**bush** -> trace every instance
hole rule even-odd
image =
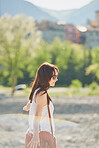
[[[70,87],[77,88],[81,88],[82,87],[82,83],[77,79],[73,80],[72,81],[72,82],[70,86]]]
[[[93,90],[94,90],[98,88],[99,86],[97,82],[93,82],[88,86]]]

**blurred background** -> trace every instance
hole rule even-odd
[[[0,132],[0,148],[24,148],[26,130],[28,129],[28,112],[24,112],[22,109],[24,105],[28,102],[28,97],[31,90],[31,82],[33,82],[38,67],[44,62],[48,62],[58,66],[59,70],[58,80],[55,87],[49,89],[49,93],[52,98],[55,105],[55,120],[57,144],[58,148],[99,148],[99,0],[69,0],[71,1],[63,0],[59,1],[53,0],[48,1],[48,0],[0,0]]]

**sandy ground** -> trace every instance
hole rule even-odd
[[[62,97],[53,97],[53,101],[55,106],[54,118],[56,130],[57,147],[60,148],[99,148],[99,96],[79,96],[69,97],[66,96]],[[26,130],[28,129],[28,112],[26,115],[26,112],[22,111],[22,107],[26,104],[28,98],[24,97],[12,97],[1,94],[0,97],[0,148],[23,148],[25,147],[24,143]]]

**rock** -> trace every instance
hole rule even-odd
[[[72,141],[72,137],[71,136],[67,136],[69,137],[66,137],[66,140],[70,142]]]
[[[16,138],[11,141],[11,145],[16,147],[17,146],[24,145],[24,140],[23,140],[19,138]]]

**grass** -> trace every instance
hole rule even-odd
[[[99,95],[99,88],[98,88],[94,90],[90,90],[87,95]]]
[[[0,85],[0,89],[11,90],[11,87],[7,87]]]
[[[87,95],[87,93],[83,93],[79,91],[74,91],[68,90],[70,91],[60,92],[55,92],[51,93],[50,91],[49,95],[52,96],[58,97],[59,96],[72,96],[79,95],[80,96]]]

